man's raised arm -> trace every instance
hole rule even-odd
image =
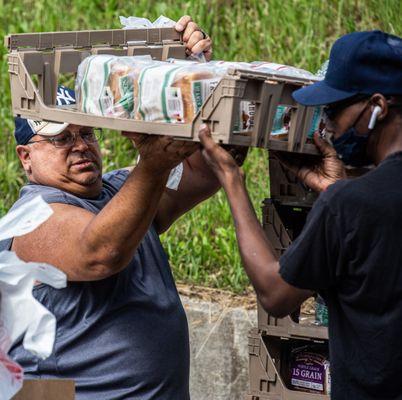
[[[143,156],[137,167],[133,169],[123,186],[107,205],[96,215],[79,207],[63,204],[51,204],[55,214],[40,227],[30,234],[14,239],[13,249],[23,260],[45,262],[55,265],[66,273],[69,280],[86,281],[102,279],[114,274],[126,267],[154,219],[170,170],[197,149],[194,143],[171,142],[171,138],[151,136],[138,150]],[[158,160],[158,163],[152,162],[152,158]],[[148,157],[151,153],[153,158]]]

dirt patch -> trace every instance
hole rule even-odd
[[[243,295],[235,294],[229,291],[218,289],[180,283],[177,283],[177,286],[179,294],[187,297],[199,299],[205,301],[217,303],[225,307],[241,307],[249,310],[257,308],[257,302],[255,293],[252,291]],[[306,319],[308,322],[315,314],[315,300],[313,296],[304,302],[301,307],[301,320]]]
[[[196,298],[205,301],[214,302],[219,304],[225,307],[241,307],[247,309],[256,309],[257,305],[256,297],[255,293],[251,291],[245,295],[241,295],[235,294],[229,291],[218,289],[192,285],[178,283],[177,286],[179,294],[185,296],[192,298]]]

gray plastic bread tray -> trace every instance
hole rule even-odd
[[[220,143],[259,147],[282,151],[317,154],[317,149],[312,143],[308,143],[307,135],[312,125],[314,108],[298,105],[291,96],[292,92],[300,87],[314,83],[315,79],[298,78],[274,73],[262,73],[238,69],[229,70],[207,99],[191,123],[173,124],[100,116],[82,113],[73,106],[55,106],[56,92],[60,74],[75,74],[82,60],[92,54],[137,55],[150,54],[154,59],[163,60],[170,58],[185,58],[185,47],[179,34],[172,28],[153,28],[145,29],[82,31],[17,34],[10,35],[5,38],[5,45],[9,48],[8,62],[11,90],[13,114],[36,120],[44,120],[134,132],[167,135],[187,140],[198,141],[198,132],[200,124],[209,123],[213,138]],[[271,137],[272,127],[278,104],[292,107],[289,132],[286,139]],[[254,128],[250,131],[234,131],[241,101],[250,101],[255,103]]]

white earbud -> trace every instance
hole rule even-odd
[[[379,105],[375,106],[373,111],[368,125],[368,129],[370,130],[374,129],[374,127],[376,123],[378,115],[382,112],[382,109]]]

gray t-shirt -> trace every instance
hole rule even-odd
[[[155,230],[152,226],[143,239],[132,260],[123,271],[103,280],[90,282],[69,282],[66,288],[58,290],[44,284],[37,285],[33,291],[34,297],[53,313],[57,320],[57,331],[53,354],[47,360],[41,360],[24,350],[20,341],[13,346],[10,353],[11,357],[22,365],[27,378],[52,378],[73,379],[76,384],[76,399],[133,399],[184,400],[189,399],[189,342],[186,316],[176,289],[168,261]],[[118,191],[129,174],[123,169],[103,175],[103,191],[97,199],[84,199],[51,187],[30,184],[23,187],[18,201],[14,204],[13,209],[40,194],[47,203],[63,203],[83,208],[97,214]],[[11,241],[0,242],[0,250],[10,249]]]

